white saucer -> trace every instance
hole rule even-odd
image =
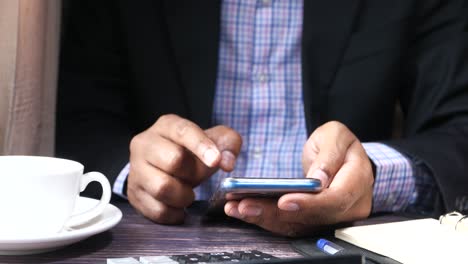
[[[64,230],[59,233],[28,238],[23,238],[17,239],[11,238],[5,239],[0,237],[0,255],[23,255],[39,253],[50,251],[63,247],[82,240],[94,235],[108,230],[116,225],[122,219],[122,212],[112,204],[107,205],[102,214],[85,224],[69,230]],[[82,197],[78,197],[75,207],[74,214],[82,212],[90,208],[94,205],[98,203],[98,200]]]

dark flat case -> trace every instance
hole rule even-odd
[[[392,259],[372,252],[356,246],[346,242],[333,237],[328,236],[326,239],[344,248],[345,249],[332,256],[344,256],[342,257],[359,255],[363,256],[365,261],[362,263],[377,264],[401,264],[401,263]],[[319,238],[308,238],[304,239],[300,239],[292,241],[291,245],[294,250],[307,257],[325,257],[329,255],[321,251],[316,247],[316,243]]]

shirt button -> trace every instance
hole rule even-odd
[[[386,204],[387,202],[387,206],[391,206],[395,204],[396,200],[395,196],[392,194],[390,194],[388,198]]]
[[[258,80],[263,83],[267,81],[268,81],[268,77],[267,74],[261,73],[263,74],[259,74],[258,76]]]
[[[260,159],[262,155],[261,149],[258,147],[254,148],[254,150],[253,155],[255,159]]]

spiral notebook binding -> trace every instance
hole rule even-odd
[[[439,221],[441,225],[449,226],[453,226],[455,230],[455,231],[468,233],[468,215],[464,215],[458,212],[454,211],[440,216]]]

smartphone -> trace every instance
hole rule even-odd
[[[223,205],[226,201],[235,200],[240,200],[247,197],[268,198],[276,198],[287,193],[316,193],[322,191],[322,185],[320,180],[307,178],[238,178],[228,177],[221,182],[217,190],[210,199],[210,207],[215,208]]]
[[[278,197],[286,193],[291,193],[295,192],[304,193],[317,192],[321,190],[321,183],[319,179],[299,178],[295,178],[291,179],[287,178],[225,178],[221,183],[218,190],[224,197],[227,200],[238,200],[247,197]]]

